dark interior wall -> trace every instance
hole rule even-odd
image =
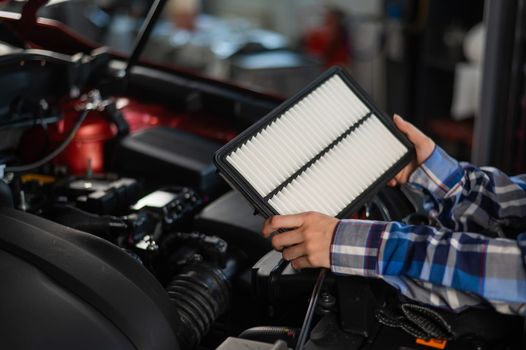
[[[509,173],[525,172],[526,168],[525,148],[526,144],[525,118],[523,101],[524,97],[524,79],[526,35],[525,23],[526,9],[526,2],[522,0],[501,1],[497,0],[487,0],[485,22],[488,29],[486,42],[483,71],[483,79],[481,97],[481,113],[477,121],[475,129],[475,146],[473,150],[472,160],[477,164],[495,166]]]

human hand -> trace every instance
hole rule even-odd
[[[265,237],[269,237],[272,233],[280,229],[292,229],[276,235],[272,238],[272,244],[275,249],[282,252],[284,259],[292,263],[293,268],[298,269],[304,268],[323,267],[330,268],[330,248],[335,229],[339,221],[338,219],[316,212],[308,212],[304,213],[291,215],[280,215],[274,216],[266,220],[262,229],[262,233]]]
[[[410,176],[432,153],[435,147],[435,142],[410,123],[406,121],[399,116],[395,114],[393,119],[395,124],[401,132],[405,134],[415,147],[416,154],[415,158],[392,179],[388,182],[388,186],[394,187],[394,186],[407,183]]]

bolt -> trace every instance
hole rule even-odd
[[[20,196],[20,200],[19,209],[23,211],[27,211],[28,207],[28,205],[26,199],[25,192],[22,190],[21,189],[19,196]]]

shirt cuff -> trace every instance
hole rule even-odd
[[[387,226],[386,222],[357,220],[341,220],[336,229],[331,247],[331,269],[334,273],[355,275],[371,277],[378,277],[378,252],[380,247],[382,234]]]
[[[449,192],[459,184],[464,175],[464,171],[458,161],[448,155],[443,149],[436,145],[435,148],[429,158],[416,169],[411,175],[409,179],[409,184],[416,187],[424,188],[431,192],[435,198],[442,198]]]

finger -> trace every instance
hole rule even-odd
[[[393,187],[397,185],[402,184],[406,182],[407,172],[407,166],[400,171],[388,182],[388,186]]]
[[[399,129],[401,131],[407,136],[412,143],[416,146],[420,145],[427,140],[427,136],[423,133],[420,130],[410,123],[406,121],[400,116],[395,114],[393,119],[395,124]]]
[[[279,251],[285,247],[294,245],[303,242],[303,236],[299,230],[293,230],[289,231],[275,235],[272,239],[272,244],[275,249]]]
[[[283,257],[286,261],[290,261],[298,258],[306,254],[305,244],[298,244],[287,248],[283,250]]]
[[[263,235],[267,237],[273,232],[277,231],[278,229],[285,228],[295,228],[301,226],[304,221],[304,214],[295,214],[293,215],[277,215],[270,218],[265,221],[262,231]]]
[[[406,166],[399,172],[396,175],[392,180],[394,180],[396,185],[401,184],[406,182],[408,175],[408,171],[412,165],[411,163]]]
[[[272,226],[270,222],[270,221],[272,218],[273,217],[266,219],[263,225],[261,232],[263,236],[267,238],[268,237],[275,231]]]
[[[293,268],[296,269],[310,268],[314,267],[309,262],[306,256],[303,256],[296,259],[291,262]]]

